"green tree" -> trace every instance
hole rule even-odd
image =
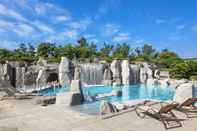
[[[174,78],[180,78],[178,79],[184,78],[188,79],[192,76],[196,76],[197,74],[197,61],[183,61],[185,62],[177,63],[172,67],[171,68],[171,73]]]
[[[9,60],[10,58],[13,54],[12,52],[6,49],[0,49],[0,62],[4,62],[5,60]]]
[[[146,44],[142,47],[142,54],[145,56],[150,56],[154,54],[155,53],[155,49],[153,49],[152,45]]]
[[[54,56],[55,45],[50,43],[44,42],[45,43],[40,43],[37,48],[37,56],[39,57],[48,58]]]
[[[114,47],[112,44],[110,44],[104,43],[103,47],[101,48],[99,53],[101,57],[105,58],[110,56],[111,53]]]
[[[174,64],[182,62],[181,58],[175,53],[170,51],[166,49],[165,49],[163,50],[162,50],[160,54],[159,53],[158,58],[155,63],[163,67],[164,68],[172,68],[170,67],[174,66]]]
[[[123,45],[117,44],[118,45],[114,48],[116,49],[113,51],[112,57],[115,58],[124,58],[122,59],[130,57],[129,56],[130,50],[130,46],[126,43],[121,44]]]

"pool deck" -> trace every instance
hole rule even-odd
[[[84,114],[64,106],[52,105],[45,107],[40,106],[34,104],[34,98],[29,100],[6,100],[0,101],[0,131],[166,131],[162,123],[152,118],[148,117],[144,119],[138,117],[134,111],[122,114],[105,120],[101,120],[100,117]],[[197,131],[197,118],[192,118],[194,119],[189,119],[182,122],[183,123],[183,127],[171,129],[168,130],[173,131]],[[176,114],[182,118],[186,118],[183,114],[175,111]]]

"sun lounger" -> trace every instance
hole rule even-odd
[[[122,102],[122,103],[117,102],[113,102],[111,103],[113,108],[114,108],[115,112],[107,114],[101,116],[102,119],[105,119],[113,117],[121,114],[133,111],[135,111],[135,109],[137,106],[146,104],[148,101],[146,100],[138,100],[140,101],[135,100],[131,100],[131,101]]]
[[[168,104],[162,107],[158,110],[159,109],[154,108],[151,106],[143,105],[145,106],[140,106],[136,108],[136,112],[139,117],[144,118],[147,116],[149,116],[161,121],[164,125],[165,128],[168,129],[172,128],[181,127],[182,125],[181,121],[185,120],[184,119],[180,119],[176,117],[176,115],[171,111],[174,109],[179,105],[174,103],[172,104]]]
[[[189,118],[197,117],[197,106],[195,106],[195,102],[197,102],[197,98],[190,98],[186,100],[181,104],[180,103],[178,107],[177,105],[177,110],[178,110],[184,113]]]

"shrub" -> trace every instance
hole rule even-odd
[[[194,76],[190,76],[190,80],[195,80],[196,82],[197,78],[197,75],[192,75]]]

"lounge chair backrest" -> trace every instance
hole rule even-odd
[[[179,104],[175,103],[177,104],[169,104],[163,107],[159,110],[159,113],[167,113],[171,111],[171,110],[176,108]]]
[[[194,104],[194,102],[197,102],[197,98],[190,98],[188,99],[181,104],[181,106],[192,106],[190,105]]]

